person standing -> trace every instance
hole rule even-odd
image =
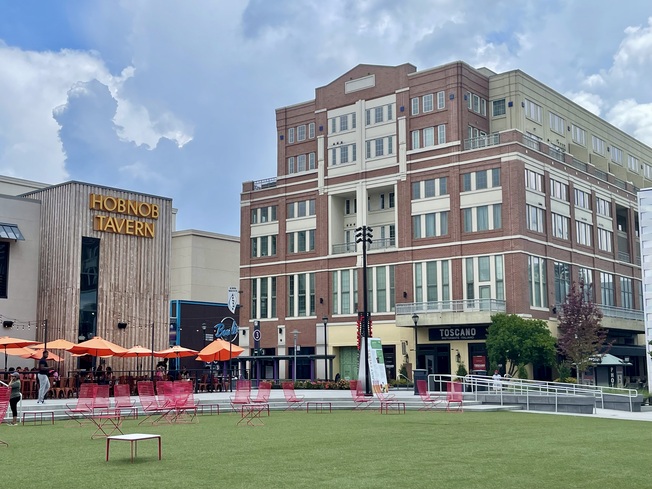
[[[495,391],[501,390],[502,386],[501,377],[500,371],[496,369],[492,377],[493,381],[493,386]]]
[[[18,425],[17,416],[17,406],[19,401],[21,397],[20,388],[21,387],[20,374],[17,372],[12,372],[9,387],[11,388],[10,401],[10,405],[12,413],[13,418],[13,422],[8,425],[13,426]]]
[[[39,390],[37,404],[39,403],[43,404],[46,396],[50,388],[49,376],[49,372],[50,368],[47,363],[47,359],[49,355],[48,351],[44,349],[42,356],[38,364],[38,374]]]

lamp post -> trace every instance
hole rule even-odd
[[[293,371],[293,382],[296,382],[297,357],[297,341],[300,331],[296,330],[292,331],[293,336],[294,340]]]
[[[206,332],[207,326],[206,322],[203,322],[201,326],[203,338],[203,347],[207,346],[206,345]]]
[[[367,243],[371,244],[373,235],[371,233],[373,229],[364,225],[361,227],[356,228],[356,243],[362,243],[363,253],[363,303],[364,315],[362,333],[362,342],[364,346],[365,381],[365,396],[372,396],[369,362],[368,342],[369,330],[369,323],[370,315],[368,311],[367,268]]]
[[[417,344],[418,346],[417,337],[417,331],[419,316],[415,313],[413,313],[412,318],[414,325],[414,341],[415,349],[414,347],[415,355],[414,364],[413,368],[417,368]]]
[[[324,337],[325,359],[325,380],[327,381],[329,380],[328,367],[328,359],[327,357],[328,353],[327,332],[328,317],[323,315],[322,319],[324,327]]]

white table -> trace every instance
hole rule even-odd
[[[153,434],[130,433],[132,434],[127,434],[112,436],[107,436],[106,453],[106,460],[108,463],[109,457],[110,442],[113,440],[120,441],[129,441],[131,446],[131,461],[133,464],[134,456],[134,452],[137,457],[137,442],[141,440],[158,439],[158,459],[161,460],[161,435]]]

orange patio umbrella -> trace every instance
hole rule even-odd
[[[137,345],[122,353],[118,353],[114,356],[121,357],[127,357],[131,358],[135,357],[150,356],[152,355],[152,350],[141,346]]]
[[[20,355],[24,358],[29,358],[39,360],[42,358],[44,350],[40,349],[35,350],[30,348],[24,348],[31,351],[27,356]],[[63,358],[49,351],[49,355],[47,359],[49,361],[61,362]]]
[[[100,336],[96,336],[91,339],[75,345],[74,345],[66,350],[74,354],[87,354],[93,356],[108,357],[127,352],[127,349],[123,347],[104,339]]]
[[[30,346],[38,343],[39,342],[20,338],[16,338],[5,336],[0,338],[0,347],[4,348],[5,356],[5,370],[7,370],[7,348],[20,348]]]
[[[197,360],[205,362],[222,361],[227,361],[240,355],[245,350],[241,347],[221,339],[216,339],[200,351],[197,357]]]
[[[47,342],[47,347],[45,343],[40,343],[32,348],[42,349],[53,350],[67,350],[76,345],[74,343],[64,339],[57,339],[55,340]]]
[[[176,345],[164,350],[154,352],[154,357],[165,358],[176,358],[194,356],[198,354],[198,351],[183,347],[179,345]]]

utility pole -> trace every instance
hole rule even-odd
[[[371,385],[368,346],[369,326],[370,314],[368,310],[367,267],[367,243],[372,244],[372,229],[364,225],[361,227],[356,228],[356,243],[362,243],[363,253],[363,312],[364,316],[362,328],[362,343],[364,350],[365,380],[365,396],[373,396]]]

